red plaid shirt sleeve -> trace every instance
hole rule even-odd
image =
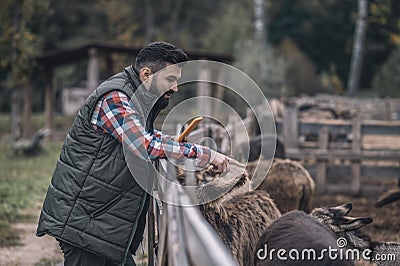
[[[92,116],[91,121],[95,129],[101,132],[109,134],[129,147],[136,155],[153,160],[157,158],[170,158],[179,159],[184,156],[188,158],[198,158],[198,166],[204,166],[209,162],[211,155],[211,150],[203,146],[191,143],[181,143],[172,141],[170,136],[162,134],[160,130],[152,134],[146,131],[136,110],[132,103],[128,99],[127,95],[119,91],[111,91],[102,98],[97,104]]]

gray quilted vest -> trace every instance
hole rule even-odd
[[[76,117],[66,138],[52,177],[42,209],[37,230],[37,235],[42,236],[46,234],[122,265],[128,252],[134,253],[139,245],[142,238],[149,201],[149,196],[135,180],[128,168],[122,145],[116,139],[109,135],[100,133],[95,130],[90,122],[96,103],[106,94],[112,90],[122,90],[130,99],[140,84],[139,79],[131,66],[101,84],[88,98]],[[155,173],[150,163],[133,156],[137,160],[134,175],[144,180],[148,180],[150,187]],[[142,109],[137,108],[143,123],[145,115]]]

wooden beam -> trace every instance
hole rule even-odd
[[[286,149],[285,152],[287,157],[293,159],[326,159],[331,160],[335,159],[348,160],[400,160],[400,150],[364,150],[357,154],[350,154],[348,150],[331,150],[327,151],[316,149]]]
[[[100,63],[98,50],[95,48],[90,48],[89,51],[89,59],[87,69],[87,88],[90,92],[94,91],[99,84],[99,80],[100,72],[99,74]]]
[[[327,160],[325,159],[319,159],[318,162],[316,178],[316,188],[318,193],[322,193],[326,191],[326,186],[327,166]],[[329,129],[326,127],[324,127],[320,130],[318,138],[318,146],[320,150],[324,150],[327,151],[329,143]]]
[[[362,119],[360,114],[358,114],[353,120],[352,134],[353,136],[352,142],[351,153],[355,155],[359,155],[361,151],[362,147],[362,128],[361,130],[362,124]],[[354,159],[353,161],[352,159],[351,174],[352,177],[350,186],[351,188],[352,194],[357,195],[359,195],[361,187],[361,174],[360,176],[361,171],[360,168],[361,164],[361,160],[359,159]]]
[[[287,106],[285,109],[283,120],[283,126],[284,142],[285,148],[291,149],[295,149],[298,148],[298,111],[296,106]]]

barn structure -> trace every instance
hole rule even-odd
[[[56,68],[64,65],[78,62],[83,60],[87,60],[87,71],[86,92],[83,92],[84,95],[88,95],[100,84],[100,66],[103,60],[105,61],[107,76],[113,75],[113,67],[114,63],[112,54],[123,54],[132,56],[132,62],[139,51],[142,47],[132,47],[104,42],[94,41],[77,46],[46,52],[36,58],[41,71],[46,76],[45,97],[45,111],[46,127],[50,129],[54,129],[54,117],[56,104],[55,101],[54,73]],[[207,60],[220,62],[229,64],[233,62],[234,58],[230,55],[206,52],[192,51],[184,50],[188,55],[190,60]],[[198,87],[198,94],[207,96],[211,93],[208,87],[203,85]],[[204,68],[203,73],[198,74],[204,76],[210,75],[207,68]],[[205,105],[203,108],[207,108]]]

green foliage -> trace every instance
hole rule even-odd
[[[46,0],[35,1],[31,0],[19,0],[17,1],[7,0],[2,2],[2,7],[0,10],[0,32],[3,32],[0,36],[0,68],[11,70],[8,81],[9,87],[22,86],[27,84],[33,69],[34,57],[37,53],[40,39],[32,32],[31,25],[34,16],[41,16],[48,6],[48,1]]]
[[[349,70],[350,61],[357,8],[357,1],[352,0],[332,1],[283,0],[274,2],[270,13],[269,40],[274,45],[278,45],[283,39],[288,37],[293,40],[306,55],[315,63],[318,73],[328,73],[334,68],[340,83],[345,84]],[[370,0],[365,56],[362,75],[361,87],[367,89],[371,87],[371,80],[381,64],[385,61],[390,52],[400,40],[400,23],[399,19],[400,2],[395,0]]]
[[[290,96],[302,94],[313,94],[321,89],[319,78],[316,72],[315,66],[305,53],[299,49],[295,43],[289,39],[284,39],[280,44],[275,47],[269,46],[264,54],[260,53],[256,43],[250,42],[238,49],[236,66],[252,77],[261,88],[267,96],[273,97],[284,96]],[[255,63],[260,56],[264,56],[267,63],[267,84],[263,88],[258,64]]]
[[[45,193],[49,184],[50,178],[58,157],[61,147],[61,143],[47,143],[45,146],[45,152],[36,157],[16,157],[12,155],[10,143],[0,142],[0,239],[6,240],[5,237],[9,237],[9,241],[3,242],[0,244],[11,244],[17,240],[16,236],[10,232],[9,227],[10,223],[20,219],[22,210],[30,207],[34,207],[39,204],[44,200]]]
[[[356,8],[356,1],[351,0],[333,1],[319,1],[283,0],[280,4],[275,13],[270,25],[270,40],[272,44],[276,45],[282,41],[287,36],[296,43],[303,52],[316,64],[318,72],[327,71],[334,65],[341,79],[345,80],[347,76],[351,49],[351,40],[353,36],[353,30],[354,24],[353,13]]]
[[[285,74],[288,68],[288,62],[283,58],[277,55],[274,51],[274,47],[269,47],[264,54],[260,54],[260,49],[259,44],[252,41],[248,41],[248,42],[239,47],[236,52],[237,58],[235,66],[251,77],[260,87],[263,92],[268,96],[285,95],[288,93],[288,86],[287,82],[285,78]],[[264,87],[262,84],[262,79],[260,71],[259,72],[260,66],[256,63],[255,63],[260,56],[264,57],[267,63],[267,76],[268,84]]]
[[[399,63],[400,59],[400,45],[392,53],[389,58],[382,66],[374,78],[373,83],[373,89],[379,96],[400,97],[400,89],[399,91],[400,83],[400,67]]]
[[[221,9],[221,16],[215,17],[211,19],[209,32],[208,30],[202,40],[204,48],[213,51],[234,54],[240,45],[244,45],[244,41],[252,38],[251,1],[236,2],[232,1],[225,6],[223,12]]]
[[[132,5],[124,3],[129,1],[103,1],[89,0],[85,1],[71,0],[59,0],[55,1],[51,1],[50,7],[50,11],[35,24],[43,39],[43,49],[44,51],[81,44],[89,40],[106,40],[110,38],[109,30],[107,20],[105,15],[107,2],[111,2],[120,5],[119,13],[117,10],[116,14],[128,15],[126,11],[131,11]],[[129,22],[129,19],[125,22],[120,20],[119,22],[122,26]]]
[[[43,200],[53,170],[60,151],[61,143],[51,143],[45,144],[45,152],[35,157],[16,157],[12,155],[11,148],[9,144],[1,142],[0,165],[0,220],[10,222],[15,221],[19,214],[20,210],[32,206]]]
[[[339,94],[340,95],[344,94],[344,88],[343,84],[341,80],[337,74],[334,66],[333,65],[329,71],[324,71],[321,75],[321,84],[322,90],[323,90],[327,93]]]
[[[65,133],[70,127],[73,121],[74,117],[75,116],[56,115],[54,118],[54,128],[55,132],[60,132]],[[10,114],[6,113],[0,113],[0,140],[9,134],[11,129],[10,128]],[[40,129],[45,127],[45,118],[43,113],[36,113],[32,115],[32,128],[33,132],[35,132]]]
[[[281,96],[290,96],[302,94],[314,94],[321,89],[321,85],[317,74],[315,65],[302,50],[300,50],[296,44],[290,38],[286,38],[278,45],[274,52],[283,59],[286,63],[287,67],[284,73],[284,79],[287,85],[286,86],[287,88],[286,95],[278,95]]]
[[[153,0],[89,1],[67,0],[19,0],[15,1],[4,0],[0,12],[0,67],[4,70],[0,75],[0,83],[8,76],[12,86],[26,83],[32,69],[32,58],[40,52],[79,45],[88,41],[99,40],[128,45],[140,46],[150,40],[164,40],[174,43],[188,51],[199,50],[232,54],[237,57],[252,47],[247,45],[253,38],[253,1],[172,0],[157,1]],[[277,1],[265,0],[269,45],[276,48],[285,39],[291,39],[319,74],[328,73],[334,68],[336,77],[344,85],[348,74],[357,7],[357,1],[353,0],[330,1],[324,0],[287,0]],[[362,76],[361,86],[367,89],[371,87],[371,79],[391,52],[400,41],[400,2],[396,0],[370,0],[365,57]],[[56,70],[57,87],[67,86],[86,78],[86,62],[66,66],[67,70]],[[130,62],[132,58],[117,58],[114,67],[115,72]],[[35,91],[43,90],[43,82],[33,77]],[[2,111],[7,109],[7,102],[0,102]],[[258,59],[250,54],[255,51],[248,50],[250,58]],[[278,68],[285,68],[284,64]]]

